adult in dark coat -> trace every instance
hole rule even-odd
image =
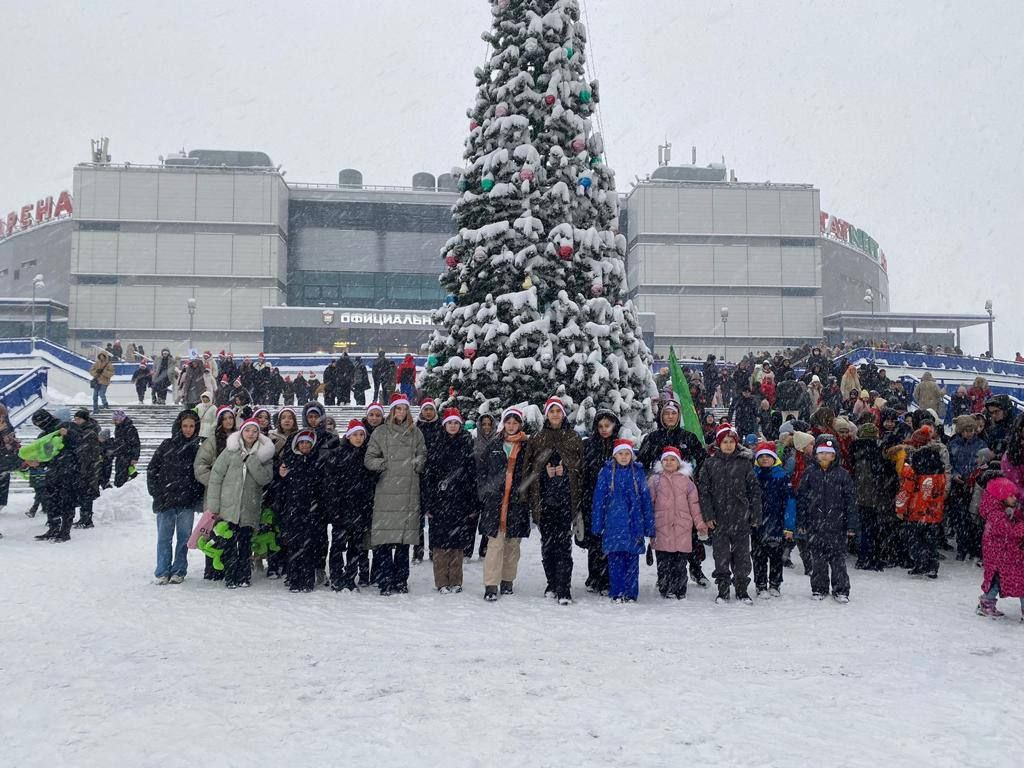
[[[702,367],[702,375],[705,391],[709,398],[713,397],[715,390],[719,382],[719,378],[715,355],[709,354]]]
[[[324,463],[327,491],[323,500],[325,517],[331,525],[330,568],[330,585],[334,591],[357,589],[357,575],[359,587],[369,585],[369,563],[366,543],[372,523],[374,496],[378,475],[364,466],[369,432],[359,420],[351,420],[339,447],[325,454]]]
[[[259,366],[256,368],[253,379],[253,399],[256,404],[271,404],[271,393],[273,378],[273,371],[271,365],[261,358]]]
[[[127,416],[123,410],[114,410],[113,421],[115,425],[113,437],[114,441],[114,487],[120,487],[124,485],[132,478],[132,469],[137,463],[140,457],[141,444],[138,432],[131,418]]]
[[[341,405],[348,405],[350,401],[350,397],[353,386],[354,376],[354,365],[346,350],[337,362],[337,389],[338,403]]]
[[[797,531],[806,534],[812,564],[810,577],[813,596],[823,598],[828,595],[831,583],[832,594],[842,602],[849,596],[850,584],[846,568],[847,542],[856,529],[856,495],[850,475],[839,465],[838,446],[832,435],[821,435],[816,442],[816,462],[809,467],[802,478],[797,496]],[[825,466],[820,454],[829,454],[835,457],[831,464]]]
[[[707,457],[707,450],[696,435],[682,428],[679,403],[674,400],[667,400],[662,404],[659,416],[659,427],[645,437],[636,458],[650,474],[666,447],[673,446],[679,449],[684,461],[690,463],[694,468],[695,482],[699,477],[699,473]],[[706,558],[706,547],[699,539],[695,528],[692,533],[692,551],[690,561],[690,576],[699,586],[706,587],[708,582],[701,565]]]
[[[286,451],[283,463],[278,467],[278,475],[281,480],[275,491],[281,511],[280,524],[283,540],[288,552],[287,572],[290,592],[312,592],[317,580],[317,570],[322,567],[321,540],[325,528],[321,509],[324,471],[320,456],[316,449],[316,436],[312,430],[306,429],[293,436],[290,453]]]
[[[333,406],[338,404],[338,400],[339,392],[337,362],[332,360],[325,368],[323,374],[324,396],[324,404],[328,406]]]
[[[271,375],[268,392],[268,404],[275,407],[281,404],[281,399],[285,389],[285,382],[278,367],[273,367],[271,371]]]
[[[527,472],[526,454],[527,438],[522,429],[525,420],[521,410],[509,407],[502,415],[502,428],[482,453],[478,486],[478,494],[481,506],[480,531],[488,540],[484,564],[485,600],[498,600],[500,582],[501,594],[512,594],[518,566],[521,539],[529,537],[531,528],[531,516],[529,499],[523,487]]]
[[[547,399],[544,409],[545,421],[542,430],[529,440],[526,450],[526,461],[529,473],[526,479],[526,489],[529,494],[533,519],[540,529],[542,561],[547,582],[545,596],[552,596],[562,604],[571,604],[572,544],[574,532],[581,538],[584,532],[582,479],[583,469],[583,447],[581,439],[569,426],[564,404],[558,397]]]
[[[300,371],[296,376],[292,382],[292,391],[294,398],[294,403],[299,404],[305,404],[310,398],[308,382]]]
[[[75,413],[70,430],[77,433],[76,452],[78,461],[79,481],[74,504],[80,509],[79,520],[72,525],[76,528],[93,528],[93,501],[100,496],[100,473],[102,461],[99,439],[100,428],[98,423],[91,418],[87,410],[81,409]]]
[[[729,418],[734,424],[741,435],[758,434],[760,426],[759,421],[760,405],[760,398],[755,398],[751,386],[748,382],[740,388],[740,397],[733,402],[729,412]]]
[[[462,590],[464,548],[472,541],[474,520],[477,509],[477,476],[472,435],[464,430],[462,417],[458,409],[447,409],[442,420],[442,431],[432,447],[428,449],[420,502],[429,510],[430,540],[436,590],[444,592]]]
[[[886,464],[878,438],[878,429],[872,422],[860,426],[857,436],[850,445],[850,459],[858,517],[860,524],[857,561],[855,567],[862,570],[884,570],[879,551],[881,536],[881,526],[885,511],[881,504],[885,500],[880,488],[886,469]]]
[[[730,425],[722,425],[716,433],[717,452],[706,461],[699,477],[701,509],[706,524],[711,531],[715,568],[713,575],[718,587],[716,602],[729,600],[730,583],[734,585],[737,599],[749,602],[748,589],[751,571],[751,527],[760,527],[762,516],[761,488],[754,472],[752,456],[749,451],[740,448],[738,434]]]
[[[64,448],[47,463],[46,480],[42,495],[42,506],[47,518],[47,531],[34,537],[38,540],[68,541],[80,485],[80,464],[77,450],[81,432],[70,421],[61,421],[45,409],[40,409],[33,414],[31,418],[33,424],[40,429],[40,437],[59,431],[63,435]],[[38,466],[34,461],[29,466]]]
[[[153,378],[153,374],[144,359],[139,364],[139,366],[133,374],[131,379],[136,389],[139,404],[143,404],[146,391],[151,385]]]
[[[474,438],[474,457],[476,464],[478,477],[481,473],[484,459],[489,445],[494,439],[496,432],[495,418],[488,414],[481,414],[476,423],[476,434]],[[476,534],[479,529],[480,517],[480,504],[478,500],[475,508],[474,517],[471,533],[472,537],[464,551],[465,559],[471,559],[473,555]],[[487,546],[487,537],[481,533],[480,537],[479,556],[481,560],[485,557]]]
[[[156,361],[151,388],[153,402],[157,404],[165,404],[168,391],[175,379],[175,362],[168,349],[164,348],[161,352],[160,358]]]
[[[614,442],[618,437],[621,427],[621,422],[615,413],[606,409],[601,409],[596,412],[590,435],[584,442],[583,479],[581,490],[583,510],[591,510],[593,506],[593,496],[601,470],[612,457]],[[592,514],[584,514],[584,537],[576,542],[588,550],[588,576],[586,582],[587,591],[604,594],[608,592],[609,584],[607,557],[604,552],[602,537],[594,535],[591,530]]]
[[[374,401],[385,403],[389,401],[395,387],[396,367],[394,363],[386,357],[383,350],[379,350],[378,355],[372,366],[372,372],[374,383]]]
[[[303,423],[305,429],[313,431],[316,438],[314,449],[314,453],[323,454],[335,450],[340,446],[339,437],[327,430],[325,408],[317,401],[311,401],[303,407]],[[330,546],[326,519],[322,514],[318,517],[316,540],[318,546],[315,550],[316,576],[318,583],[325,582],[326,576],[327,560]]]
[[[357,358],[354,363],[354,368],[352,388],[353,396],[356,404],[361,406],[365,404],[366,391],[370,388],[369,373],[365,363],[362,359]]]
[[[157,524],[157,561],[154,575],[159,583],[181,583],[187,574],[187,543],[192,530],[195,514],[202,511],[202,504],[205,488],[195,477],[194,466],[195,458],[200,446],[199,419],[195,413],[187,410],[179,413],[172,427],[172,436],[164,440],[156,450],[148,463],[146,474],[148,490],[153,499],[153,508]]]

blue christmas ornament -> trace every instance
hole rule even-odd
[[[580,180],[580,184],[585,190],[590,188],[592,184],[592,181],[590,177],[584,177]]]
[[[446,302],[450,304],[455,302],[455,298],[453,294],[448,294],[446,297]]]

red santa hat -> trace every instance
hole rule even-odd
[[[258,352],[258,358],[262,359],[265,358],[265,354],[264,352],[260,352],[259,354]]]
[[[460,412],[457,408],[446,408],[443,414],[442,425],[445,425],[450,422],[454,421],[462,425],[464,422]]]
[[[252,414],[254,420],[261,412],[266,414],[269,420],[271,416],[271,413],[269,409],[262,406],[255,409]]]
[[[224,384],[228,384],[229,382],[227,374],[223,374],[220,380],[220,383]]]
[[[305,429],[296,434],[294,440],[296,447],[302,442],[308,442],[315,446],[316,442],[316,433],[312,430]]]
[[[344,435],[345,438],[352,436],[355,432],[360,431],[367,432],[366,428],[359,419],[351,419],[349,422]]]
[[[659,460],[664,461],[666,457],[673,457],[682,465],[683,461],[681,451],[675,446],[666,446],[663,450]]]
[[[756,445],[754,455],[755,460],[766,455],[771,456],[774,460],[778,461],[778,456],[776,452],[774,443],[765,441],[761,441]]]
[[[251,417],[245,420],[244,420],[239,431],[244,431],[246,428],[251,426],[256,428],[258,432],[261,430],[261,426],[258,421],[254,418]]]
[[[519,407],[511,406],[503,410],[501,417],[501,423],[503,424],[509,418],[516,418],[521,424],[525,423],[525,420],[523,412]]]
[[[224,405],[218,408],[216,412],[216,417],[215,422],[219,423],[221,418],[225,413],[229,413],[235,415],[233,410],[230,406]]]
[[[631,440],[623,438],[619,438],[614,441],[612,455],[624,450],[628,450],[632,453],[636,452],[634,446]]]
[[[739,440],[739,435],[735,428],[731,424],[725,423],[720,425],[716,431],[715,439],[716,445],[721,445],[723,440],[727,437],[731,437],[738,442]]]
[[[421,400],[420,406],[421,410],[428,407],[432,408],[436,411],[437,410],[436,403],[434,399],[429,397],[426,397]]]
[[[242,385],[242,380],[238,377],[237,376],[233,383],[234,387],[241,387]]]
[[[203,354],[204,357],[212,357],[212,353],[208,350],[205,350]]]
[[[403,405],[407,407],[411,404],[408,398],[404,393],[396,392],[391,395],[389,404],[389,408],[392,408]]]
[[[366,411],[367,416],[372,411],[377,411],[383,416],[385,412],[383,406],[378,402],[373,402],[367,406]]]
[[[563,401],[558,396],[553,396],[548,398],[544,405],[543,412],[544,416],[546,417],[551,409],[557,406],[565,415],[566,411]]]
[[[225,356],[225,350],[221,349],[219,353],[219,356]]]

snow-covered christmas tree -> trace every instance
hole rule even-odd
[[[453,210],[459,233],[443,247],[444,271],[440,279],[449,296],[433,318],[439,327],[430,340],[423,389],[469,412],[495,412],[512,403],[541,403],[555,393],[571,402],[571,418],[588,424],[597,408],[612,408],[626,424],[644,426],[653,421],[651,399],[655,394],[650,357],[627,294],[624,260],[627,241],[617,232],[618,206],[613,170],[604,163],[602,138],[591,125],[599,98],[597,80],[587,81],[585,47],[586,35],[577,0],[491,0],[493,25],[483,36],[490,45],[490,59],[476,70],[477,100],[467,113],[470,120],[463,167],[455,169],[461,195]]]

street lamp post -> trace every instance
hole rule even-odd
[[[187,349],[190,355],[193,344],[193,339],[194,317],[197,304],[195,297],[190,297],[187,301],[187,305],[189,316],[189,332]]]
[[[874,350],[875,339],[873,339],[874,327],[874,316],[875,312],[874,297],[872,289],[868,287],[863,298],[863,301],[870,306],[871,316],[870,330],[871,335],[870,344],[872,350]]]
[[[30,335],[32,340],[32,346],[34,350],[35,332],[35,315],[36,293],[37,289],[45,288],[45,285],[42,274],[38,274],[33,278],[31,308],[31,331]]]
[[[985,304],[985,309],[989,317],[988,326],[988,350],[990,359],[994,359],[993,321],[994,323],[993,303],[991,299],[988,299]]]
[[[721,309],[721,316],[723,327],[723,362],[727,362],[727,353],[728,349],[727,344],[727,325],[729,313],[728,307],[723,306]]]

